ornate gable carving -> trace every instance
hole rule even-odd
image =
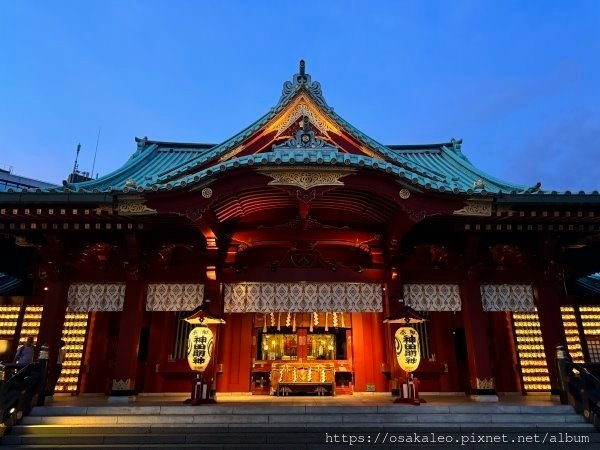
[[[295,133],[295,135],[283,144],[273,146],[273,149],[326,149],[334,151],[338,149],[331,146],[321,139],[317,138],[314,131],[311,126],[309,117],[304,115],[302,119],[299,123],[299,128]]]
[[[147,207],[145,199],[141,198],[129,198],[125,199],[119,199],[118,206],[118,215],[135,215],[156,214],[156,210]]]
[[[260,170],[260,172],[274,179],[267,184],[272,185],[285,185],[298,187],[304,190],[308,190],[318,186],[342,186],[345,184],[339,179],[353,172],[351,169],[330,169],[328,168],[314,169],[298,167],[291,169],[284,168],[280,169],[272,169]]]
[[[454,215],[475,216],[490,217],[492,213],[492,199],[470,199],[465,202],[464,208],[454,211]]]
[[[319,112],[317,108],[310,105],[310,101],[302,95],[274,121],[267,127],[267,132],[277,130],[275,138],[279,137],[282,134],[296,122],[306,117],[323,135],[329,137],[329,131],[339,133],[338,129],[332,122]]]

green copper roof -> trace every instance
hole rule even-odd
[[[199,144],[187,144],[149,141],[145,138],[141,139],[136,138],[137,144],[137,150],[122,167],[111,173],[95,180],[74,184],[63,183],[64,186],[55,190],[66,190],[92,192],[100,192],[121,191],[127,186],[150,186],[156,183],[159,178],[167,173],[177,173],[177,168],[186,166],[190,162],[207,152],[211,145]]]
[[[334,112],[324,99],[320,84],[312,81],[301,62],[299,73],[295,74],[292,80],[284,83],[282,94],[276,106],[258,120],[237,134],[218,145],[162,142],[136,138],[137,150],[124,165],[112,173],[91,181],[74,184],[63,183],[62,187],[48,188],[45,192],[78,192],[97,193],[140,192],[182,188],[195,183],[205,183],[222,172],[249,165],[296,165],[315,166],[340,164],[346,166],[384,171],[423,189],[458,194],[479,195],[550,193],[539,189],[539,185],[528,187],[499,180],[477,169],[461,152],[461,141],[452,140],[448,143],[417,146],[384,145],[365,135]],[[233,157],[225,161],[220,159],[265,125],[302,93],[307,95],[339,126],[376,153],[375,157],[347,154],[329,143],[320,143],[318,148],[293,148],[301,145],[278,144],[270,151],[242,157]]]

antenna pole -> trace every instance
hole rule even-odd
[[[96,159],[99,142],[101,127],[99,127],[98,136],[97,134],[97,139],[94,156],[93,160],[93,164],[91,172],[92,177],[93,177],[95,166]]]
[[[78,168],[78,157],[80,152],[81,146],[80,142],[79,144],[78,142],[76,153],[76,157],[73,170],[73,174],[75,174]]]

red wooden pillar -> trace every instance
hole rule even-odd
[[[389,389],[385,372],[386,351],[384,346],[388,343],[384,342],[385,334],[383,320],[383,315],[380,313],[369,313],[371,324],[372,346],[372,352],[373,376],[376,389],[377,392],[385,392]]]
[[[44,283],[43,298],[43,310],[37,342],[37,349],[39,350],[43,344],[48,345],[49,350],[48,373],[53,376],[55,369],[58,355],[59,343],[62,333],[67,305],[69,283],[61,280],[48,280]]]
[[[388,388],[394,396],[399,396],[402,382],[401,378],[405,375],[399,366],[395,353],[395,342],[394,338],[396,330],[399,328],[399,324],[384,323],[383,340],[383,344],[385,351],[386,370],[384,373],[388,379]],[[403,284],[401,280],[401,275],[396,268],[391,267],[388,272],[388,278],[383,297],[384,312],[383,317],[384,319],[393,315],[397,312],[402,303],[400,301],[403,297]]]
[[[137,366],[137,358],[139,342],[143,319],[146,295],[146,284],[137,279],[137,276],[131,276],[126,284],[123,311],[121,312],[119,333],[115,366],[112,381],[111,397],[126,397],[135,395],[135,385]]]
[[[170,336],[173,334],[168,325],[169,321],[172,317],[172,312],[153,311],[151,315],[148,358],[148,366],[153,367],[162,363],[167,362],[167,356],[170,352],[170,345],[171,341],[164,338],[164,336]],[[146,392],[162,392],[164,379],[163,375],[152,370],[147,370],[144,384]]]
[[[492,370],[487,329],[488,317],[483,310],[480,289],[480,284],[478,280],[470,279],[461,284],[462,311],[467,347],[471,395],[474,400],[483,401],[497,401],[494,376]]]
[[[381,365],[384,360],[383,342],[383,319],[381,313],[352,313],[352,350],[354,367],[355,391],[363,392],[372,389],[379,392],[386,391],[387,389],[385,377],[381,370]]]
[[[559,387],[556,364],[556,346],[563,345],[566,349],[566,338],[560,308],[565,295],[565,291],[564,286],[561,281],[555,280],[546,280],[536,283],[537,296],[536,301],[545,353],[552,394],[559,394]]]
[[[217,354],[213,356],[221,367],[223,371],[217,378],[217,392],[249,392],[250,388],[250,379],[252,356],[252,337],[253,313],[231,313],[225,315],[226,324],[219,326],[221,333],[219,341]]]
[[[209,266],[206,270],[206,277],[204,289],[204,300],[208,312],[218,317],[223,317],[223,295],[220,281],[221,271],[215,266]],[[223,336],[223,327],[228,324],[216,324],[210,326],[214,335],[213,354],[209,363],[202,377],[205,383],[209,383],[210,389],[218,390],[218,377],[222,374],[219,353],[221,349],[221,340]],[[252,337],[252,332],[247,338],[251,341]]]

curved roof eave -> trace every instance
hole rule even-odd
[[[63,182],[63,188],[67,188],[71,190],[90,190],[105,185],[110,185],[111,180],[115,180],[131,173],[133,168],[140,165],[155,155],[158,148],[157,144],[152,144],[147,147],[139,147],[122,166],[112,172],[97,179],[78,183],[71,183]]]
[[[446,146],[442,146],[442,150],[446,156],[458,165],[465,171],[473,175],[474,181],[482,180],[484,185],[483,189],[487,189],[490,184],[494,186],[494,191],[498,193],[523,193],[535,188],[506,181],[492,176],[473,165],[469,159],[459,150],[455,150]]]
[[[283,84],[282,94],[277,104],[256,121],[235,135],[217,145],[165,142],[137,139],[138,148],[122,167],[98,179],[76,184],[65,183],[63,187],[53,187],[42,190],[48,192],[106,192],[125,193],[133,191],[160,190],[211,179],[209,175],[243,165],[262,164],[298,164],[296,155],[281,153],[280,162],[275,162],[278,158],[275,151],[240,157],[233,157],[225,161],[218,160],[279,115],[297,96],[306,94],[319,109],[362,144],[374,152],[376,157],[330,152],[319,163],[319,158],[308,157],[308,165],[336,164],[338,160],[356,167],[386,168],[388,172],[397,173],[399,177],[425,189],[442,192],[463,193],[470,195],[494,195],[502,197],[526,194],[538,194],[563,195],[555,191],[542,191],[539,185],[528,187],[498,179],[476,168],[460,150],[461,141],[453,140],[449,143],[418,146],[385,146],[363,133],[336,113],[327,103],[323,97],[320,84],[305,73],[303,60],[299,72]],[[168,157],[169,152],[181,153]],[[188,151],[184,158],[180,155]],[[567,190],[564,195],[571,195]]]
[[[450,192],[455,194],[476,195],[490,195],[494,194],[485,191],[477,192],[464,188],[456,188],[450,189],[442,182],[432,177],[417,174],[389,162],[367,156],[336,152],[312,152],[308,155],[306,152],[290,150],[288,151],[276,151],[238,157],[218,163],[194,173],[183,175],[178,178],[169,180],[168,182],[123,189],[123,193],[151,191],[161,191],[186,188],[196,185],[207,185],[220,175],[226,172],[246,167],[255,167],[274,168],[299,166],[304,167],[329,167],[364,168],[381,171],[397,177],[399,181],[415,187],[437,192]]]

